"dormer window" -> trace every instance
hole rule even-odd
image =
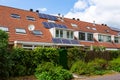
[[[15,31],[16,29],[16,33],[25,34],[26,34],[26,30],[22,28],[16,28]]]
[[[77,24],[71,23],[71,25],[72,27],[77,28],[79,26]]]
[[[30,16],[25,17],[28,19],[26,20],[35,21],[35,18]]]
[[[0,30],[7,32],[9,31],[7,27],[0,27]]]
[[[16,18],[20,19],[20,15],[16,14],[11,14],[11,15],[12,18]]]

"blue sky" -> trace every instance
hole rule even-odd
[[[35,10],[38,9],[44,9],[42,8],[47,9],[43,12],[50,14],[58,14],[56,13],[68,14],[66,13],[70,11],[70,10],[74,5],[74,3],[78,0],[28,0],[30,1],[26,0],[0,0],[0,5],[4,5],[18,8],[29,10],[31,8]]]
[[[59,13],[60,13],[66,17],[69,18],[78,18],[83,21],[92,22],[94,21],[99,24],[106,24],[111,27],[113,27],[120,28],[120,0],[103,0],[105,1],[101,0],[0,0],[0,5],[8,6],[22,9],[29,10],[31,8],[35,10],[38,10],[43,13],[57,15]]]

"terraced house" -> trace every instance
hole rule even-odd
[[[9,35],[9,46],[11,47],[16,46],[25,48],[29,49],[33,49],[38,46],[49,47],[67,47],[67,48],[75,46],[79,47],[82,46],[88,48],[91,46],[102,46],[106,47],[107,50],[116,50],[120,49],[120,30],[115,28],[112,28],[108,26],[105,24],[96,24],[95,22],[91,23],[82,21],[79,19],[72,18],[74,19],[64,18],[64,17],[60,15],[56,16],[40,13],[38,10],[34,11],[33,9],[28,10],[24,10],[10,7],[4,6],[0,6],[0,29],[7,32]]]

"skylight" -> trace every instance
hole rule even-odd
[[[27,18],[27,20],[35,21],[35,18],[30,16],[25,17]]]
[[[42,35],[43,33],[42,32],[38,30],[34,30],[33,33],[35,35]]]
[[[16,28],[15,31],[16,29],[16,33],[18,33],[25,34],[26,32],[26,30],[22,28]]]
[[[90,29],[89,25],[88,27],[85,28]]]
[[[0,27],[0,30],[7,32],[9,31],[7,27]]]
[[[18,18],[19,20],[20,16],[21,15],[15,14],[11,14],[11,17],[14,18]]]
[[[71,27],[72,26],[76,28],[78,27],[78,25],[73,23],[71,23]]]
[[[92,30],[96,30],[96,28],[92,28]]]

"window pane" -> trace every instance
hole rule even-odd
[[[33,33],[35,35],[42,35],[43,33],[42,32],[38,30],[34,30]]]
[[[35,18],[30,16],[27,16],[27,20],[35,21]]]
[[[114,40],[115,43],[119,43],[119,38],[117,37],[115,37]]]
[[[7,32],[9,31],[7,27],[0,27],[0,30]]]
[[[59,37],[59,30],[56,30],[56,37]]]
[[[106,42],[111,42],[111,36],[106,36],[107,39]]]
[[[20,15],[16,14],[11,14],[11,17],[16,18],[20,18]]]
[[[60,30],[60,36],[62,39],[63,35],[63,30]]]
[[[93,34],[89,33],[87,35],[87,40],[89,41],[93,41]]]
[[[73,33],[72,31],[70,36],[72,36],[69,38],[73,39]]]
[[[69,38],[69,31],[67,31],[67,38]]]
[[[25,29],[20,28],[16,28],[16,33],[20,33],[25,34],[26,33]]]
[[[79,32],[79,40],[85,40],[85,33]]]
[[[98,34],[100,35],[98,35],[98,40],[101,42],[103,42],[103,35]]]

